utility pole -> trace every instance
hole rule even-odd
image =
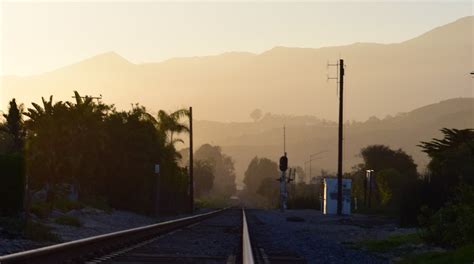
[[[189,161],[189,165],[190,187],[189,185],[190,191],[190,199],[189,203],[190,212],[193,213],[194,211],[194,187],[193,166],[193,116],[192,107],[190,107],[189,110],[189,142],[190,146]]]
[[[338,64],[328,64],[328,66],[337,66],[338,70],[339,76],[335,78],[327,78],[330,79],[337,79],[339,82],[339,113],[338,136],[338,169],[337,176],[338,180],[337,181],[338,185],[337,191],[338,189],[337,196],[337,214],[340,215],[342,214],[342,177],[343,171],[342,173],[343,163],[343,101],[344,67],[344,60],[340,59]]]
[[[340,59],[339,64],[339,85],[340,89],[339,94],[339,118],[338,141],[338,193],[337,210],[337,214],[340,215],[342,214],[342,169],[343,163],[342,165],[343,159],[343,99],[344,67],[344,63],[343,59]]]

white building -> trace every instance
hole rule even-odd
[[[337,214],[337,198],[338,194],[337,189],[337,178],[324,178],[324,183],[323,206],[323,214]],[[343,197],[342,210],[342,214],[347,215],[351,215],[351,189],[352,179],[342,179],[342,185],[343,185],[342,189]]]

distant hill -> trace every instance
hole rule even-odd
[[[304,161],[308,160],[308,155],[325,150],[329,151],[321,155],[319,159],[313,162],[312,170],[315,176],[322,168],[335,173],[337,162],[337,123],[326,121],[310,116],[281,116],[268,114],[258,122],[226,123],[203,121],[196,121],[195,128],[196,144],[210,143],[222,146],[223,152],[233,157],[236,163],[237,175],[241,179],[251,159],[256,155],[263,157],[268,157],[276,161],[283,152],[282,139],[282,124],[286,124],[287,146],[290,166],[299,166],[304,167]],[[345,124],[344,143],[344,167],[346,171],[361,161],[358,156],[360,149],[370,144],[385,144],[396,149],[401,148],[413,156],[421,171],[425,168],[428,158],[416,145],[423,141],[427,141],[440,136],[439,130],[444,127],[453,128],[474,128],[474,98],[456,98],[425,106],[405,113],[382,119],[372,117],[364,122],[349,122]]]
[[[248,120],[248,113],[258,107],[272,113],[300,115],[312,115],[331,120],[337,120],[337,94],[335,82],[326,82],[328,61],[335,62],[341,55],[347,65],[346,76],[346,120],[364,120],[373,115],[380,116],[402,112],[436,101],[457,97],[469,97],[473,95],[473,79],[468,73],[474,69],[473,41],[472,32],[474,17],[470,16],[432,30],[413,39],[393,44],[357,43],[345,46],[318,48],[300,48],[276,47],[260,54],[233,52],[213,56],[177,58],[158,63],[133,64],[112,51],[44,74],[23,77],[5,76],[1,78],[0,95],[0,108],[5,109],[8,100],[14,97],[23,102],[40,101],[40,97],[52,95],[61,100],[70,99],[73,90],[78,90],[83,94],[96,95],[103,94],[105,102],[114,103],[120,108],[129,108],[131,103],[138,102],[153,110],[163,109],[172,110],[178,107],[193,105],[197,119],[227,121]]]

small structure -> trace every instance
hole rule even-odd
[[[323,185],[324,190],[323,195],[323,214],[337,214],[337,199],[338,195],[337,190],[337,178],[330,178],[328,177],[323,180],[324,187]],[[351,189],[352,179],[343,179],[342,182],[343,186],[342,187],[343,196],[342,207],[342,214],[347,215],[351,215]]]

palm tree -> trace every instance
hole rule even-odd
[[[185,132],[185,133],[189,132],[188,126],[180,122],[181,118],[189,116],[189,111],[186,109],[180,109],[174,112],[168,113],[162,110],[158,111],[158,128],[169,135],[168,144],[173,145],[178,142],[184,142],[180,139],[174,139],[173,137],[174,133],[181,133]]]

